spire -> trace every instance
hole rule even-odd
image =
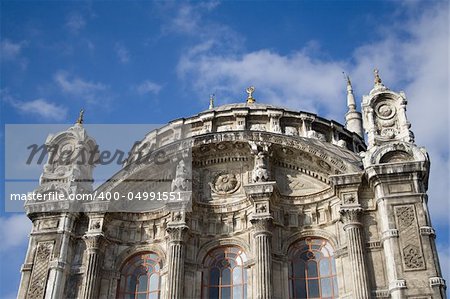
[[[343,72],[344,75],[346,79],[347,85],[347,106],[349,109],[349,111],[355,111],[356,109],[356,103],[354,98],[352,86],[351,81],[349,76]]]
[[[255,87],[253,86],[251,86],[247,88],[246,91],[248,95],[247,98],[247,104],[252,104],[257,100],[253,98],[253,94],[255,90]]]
[[[343,73],[345,77],[347,85],[347,103],[348,111],[345,116],[346,122],[346,128],[350,131],[355,133],[361,137],[363,137],[362,118],[361,113],[356,110],[356,104],[353,92],[351,81],[349,76]]]
[[[79,113],[78,119],[76,120],[76,124],[82,125],[84,121],[84,109],[81,109]]]
[[[214,104],[215,96],[214,94],[211,94],[209,100],[209,109],[213,109],[214,108]]]

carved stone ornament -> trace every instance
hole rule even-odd
[[[31,276],[31,280],[27,294],[27,298],[38,299],[44,298],[45,289],[47,280],[49,260],[53,249],[53,242],[43,242],[38,244],[36,251],[34,263],[32,272]]]
[[[360,217],[362,213],[363,209],[361,207],[357,206],[358,207],[342,207],[340,208],[341,220],[344,224],[361,224],[360,221]]]
[[[189,229],[188,226],[184,225],[169,225],[166,229],[169,239],[170,242],[180,242],[184,241],[187,236],[187,233]]]
[[[267,217],[261,218],[257,217],[259,218],[254,218],[250,220],[250,221],[255,229],[256,234],[257,233],[262,232],[270,232],[270,228],[272,223],[272,217]]]
[[[252,174],[252,181],[256,183],[257,182],[264,182],[269,180],[269,172],[267,164],[267,153],[262,151],[259,151],[255,156],[255,161],[254,168]]]
[[[413,269],[423,268],[424,266],[424,261],[421,253],[419,248],[413,245],[409,245],[403,249],[404,259],[405,264],[408,268]]]
[[[171,191],[188,191],[189,186],[190,172],[186,166],[184,161],[180,160],[176,167],[175,177],[172,181],[171,187]]]
[[[209,183],[210,186],[212,191],[217,194],[221,195],[226,194],[230,194],[236,192],[239,188],[240,187],[240,183],[238,180],[237,176],[234,174],[225,174],[221,173],[215,177],[213,183]]]
[[[399,228],[402,229],[406,228],[412,225],[415,219],[414,212],[413,208],[410,206],[403,206],[405,207],[400,207],[396,209],[396,212],[398,219]]]

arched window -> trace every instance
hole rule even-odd
[[[320,238],[307,238],[296,243],[290,248],[289,255],[289,284],[290,298],[338,298],[338,289],[336,275],[335,262],[333,256],[333,248],[327,240]]]
[[[244,264],[247,260],[246,254],[240,248],[233,246],[227,247],[220,247],[209,252],[204,261],[205,269],[202,280],[202,299],[243,299],[247,298],[247,276]]]
[[[161,262],[157,254],[149,252],[136,255],[130,258],[124,265],[121,270],[121,274],[118,287],[117,298],[120,299],[159,299],[160,293],[160,270],[162,266]]]

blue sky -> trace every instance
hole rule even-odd
[[[1,1],[1,76],[0,86],[1,124],[73,123],[81,106],[86,109],[85,122],[103,124],[163,123],[207,109],[209,94],[215,93],[217,104],[245,101],[245,86],[256,85],[255,96],[259,102],[270,103],[296,109],[314,112],[342,123],[345,111],[345,84],[341,72],[346,71],[351,76],[358,99],[372,88],[372,68],[378,67],[385,84],[392,89],[405,91],[409,100],[407,112],[418,144],[427,148],[431,156],[432,170],[430,179],[429,202],[433,223],[437,230],[441,261],[450,269],[449,258],[449,128],[449,9],[447,1],[301,1],[151,2],[113,2]],[[5,213],[1,202],[0,223],[1,252],[0,297],[13,297],[19,281],[19,270],[24,257],[30,225],[22,214]]]

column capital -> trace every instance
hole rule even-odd
[[[83,236],[83,240],[84,240],[86,244],[87,250],[92,251],[96,251],[100,249],[104,244],[105,239],[103,234],[102,233],[100,234],[87,234]]]
[[[357,226],[362,226],[361,219],[360,219],[363,212],[363,208],[358,204],[348,204],[346,205],[342,205],[340,208],[341,221],[344,223],[344,229],[345,231],[348,227]]]
[[[272,223],[273,219],[274,218],[270,216],[266,216],[264,217],[253,217],[250,221],[255,229],[255,234],[260,234],[262,233],[271,234],[270,230]]]
[[[175,224],[169,223],[166,229],[166,230],[168,236],[169,242],[184,242],[187,236],[187,231],[188,233],[189,228],[187,225],[183,224]]]

